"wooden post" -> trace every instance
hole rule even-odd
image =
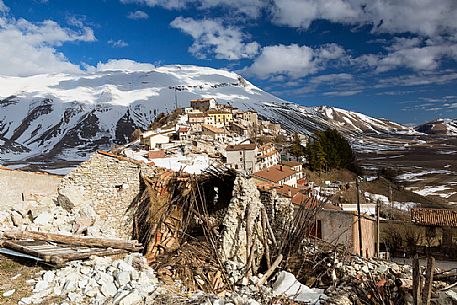
[[[362,235],[361,216],[361,211],[359,195],[359,184],[358,177],[359,179],[358,175],[356,178],[356,182],[357,200],[357,205],[358,223],[358,228],[359,246],[359,253],[362,258],[363,256]]]
[[[377,257],[380,258],[380,200],[377,201],[376,210],[376,215],[377,229],[376,233],[377,237],[377,250],[376,248]]]
[[[268,280],[268,279],[273,273],[277,267],[278,267],[281,262],[283,258],[283,256],[284,255],[280,254],[279,255],[273,263],[271,267],[271,269],[270,267],[256,285],[261,286]]]
[[[422,292],[422,305],[428,305],[430,304],[431,292],[433,280],[433,275],[435,267],[435,258],[431,256],[430,255],[427,259],[427,266],[425,278],[425,283]]]
[[[418,254],[416,254],[413,260],[413,301],[414,305],[420,305],[421,295],[421,283],[420,266],[419,261]]]

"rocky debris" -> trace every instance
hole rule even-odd
[[[72,303],[99,304],[116,304],[129,305],[141,303],[153,294],[159,284],[154,272],[148,265],[145,258],[139,254],[131,254],[122,259],[114,260],[108,257],[95,257],[87,261],[72,261],[67,267],[53,271],[51,270],[43,272],[40,278],[34,280],[33,293],[31,296],[21,299],[20,304],[37,304],[43,302],[48,298],[56,296],[64,298],[67,301]]]
[[[0,212],[0,232],[12,230],[31,231],[38,231],[65,234],[73,234],[93,236],[117,237],[110,223],[100,218],[90,205],[84,205],[69,212],[60,206],[55,197],[43,197],[35,201],[23,201],[16,203],[12,209]]]

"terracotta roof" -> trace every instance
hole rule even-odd
[[[416,208],[412,208],[411,211],[411,221],[420,225],[439,226],[446,226],[457,227],[457,211],[453,210],[443,209],[438,209]]]
[[[181,133],[185,133],[189,131],[190,129],[187,127],[179,127],[178,132]]]
[[[283,165],[291,167],[299,166],[300,165],[304,165],[300,162],[296,161],[286,161],[282,163],[284,164]]]
[[[285,197],[293,197],[300,192],[300,189],[292,187],[288,185],[283,185],[276,188],[277,193]],[[290,194],[289,192],[290,190]]]
[[[292,199],[292,203],[296,205],[300,205],[304,203],[308,200],[308,196],[302,193],[297,193]]]
[[[203,124],[202,127],[203,128],[204,128],[216,134],[223,134],[225,131],[224,130],[207,124]]]
[[[293,170],[288,167],[283,166],[279,165],[275,165],[270,167],[266,169],[252,174],[253,177],[263,179],[269,181],[276,182],[276,183],[297,173]]]
[[[165,158],[166,156],[165,151],[163,150],[159,150],[157,151],[149,151],[148,154],[148,159],[150,159]]]
[[[256,149],[256,144],[241,144],[237,145],[230,145],[226,146],[226,151],[231,151],[254,150]]]

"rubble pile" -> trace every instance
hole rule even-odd
[[[21,299],[20,304],[38,304],[46,301],[46,298],[59,297],[72,303],[81,304],[117,304],[124,305],[137,304],[144,301],[149,297],[153,297],[153,293],[156,289],[159,282],[156,277],[154,272],[148,265],[144,257],[139,254],[131,254],[122,259],[113,260],[111,257],[94,257],[93,259],[85,261],[73,261],[67,267],[56,270],[43,271],[41,277],[34,282],[33,293],[31,296]]]
[[[86,204],[70,211],[68,211],[58,204],[56,197],[43,197],[36,200],[21,201],[16,203],[13,208],[0,212],[0,231],[14,230],[29,231],[36,231],[66,234],[112,237],[116,236],[111,224],[100,218],[91,206]]]
[[[351,256],[349,260],[345,262],[335,259],[332,268],[328,268],[333,272],[333,285],[326,289],[326,293],[329,297],[329,304],[351,304],[361,298],[376,299],[378,293],[389,300],[403,301],[409,294],[408,289],[411,288],[412,280],[412,268],[408,265],[400,265],[391,262],[371,259],[366,259],[355,256]]]

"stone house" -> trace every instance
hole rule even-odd
[[[154,131],[150,130],[149,130],[140,135],[140,144],[147,147],[149,151],[150,150],[158,148],[161,148],[162,143],[163,144],[170,143],[170,139],[167,133],[158,133]]]
[[[353,254],[359,255],[360,251],[359,244],[358,220],[357,213],[338,210],[320,209],[316,216],[316,225],[315,236],[334,245],[340,244],[346,246],[348,251]],[[376,221],[368,216],[363,215],[361,220],[362,236],[362,248],[363,256],[370,258],[375,256],[376,252]]]
[[[199,99],[191,100],[190,104],[193,109],[196,109],[202,112],[207,112],[208,110],[216,108],[217,104],[215,99],[213,98],[203,98]]]
[[[187,114],[188,118],[188,123],[191,127],[192,130],[196,132],[200,132],[202,131],[202,127],[201,127],[206,121],[208,116],[206,113],[198,112],[191,112]]]
[[[252,173],[255,169],[256,162],[257,158],[257,148],[255,144],[240,144],[238,145],[229,145],[225,147],[226,153],[226,164],[231,168],[238,170],[242,170],[248,173]]]
[[[418,246],[427,247],[436,246],[434,247],[439,247],[438,251],[456,257],[457,243],[457,211],[448,209],[413,208],[411,211],[411,222],[418,226],[422,227],[424,230],[423,242],[418,244]],[[435,239],[435,243],[431,242]]]
[[[223,142],[226,138],[226,134],[225,130],[211,125],[203,124],[202,127],[202,136],[205,136],[217,141]]]
[[[191,131],[189,127],[185,126],[181,126],[177,129],[177,133],[178,139],[182,141],[189,140],[191,135]]]
[[[298,173],[288,167],[280,165],[274,165],[263,170],[255,172],[252,175],[253,178],[260,181],[264,181],[271,182],[278,185],[288,185],[297,188],[297,180]]]
[[[248,128],[240,124],[233,122],[232,122],[230,126],[230,130],[231,130],[235,133],[241,136],[243,136],[247,137],[248,135]]]
[[[239,122],[243,125],[249,127],[259,126],[258,125],[258,116],[256,112],[252,111],[247,111],[243,112],[240,112],[236,113],[236,117]]]

